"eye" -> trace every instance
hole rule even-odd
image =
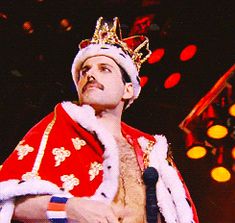
[[[101,65],[100,70],[106,72],[111,72],[111,69],[106,66],[102,66]]]
[[[81,77],[85,75],[89,69],[90,68],[86,66],[84,67],[80,70],[79,75]]]

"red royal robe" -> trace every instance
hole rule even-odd
[[[0,194],[0,200],[8,200],[17,195],[55,193],[61,188],[75,196],[83,197],[84,196],[99,200],[111,202],[117,191],[118,185],[118,176],[119,172],[118,165],[118,149],[114,139],[102,126],[97,125],[93,109],[87,105],[82,107],[69,103],[63,103],[56,106],[53,112],[48,115],[30,130],[19,143],[13,152],[3,164],[2,170],[0,172],[0,188],[4,186],[4,193]],[[166,162],[166,157],[158,162],[163,164],[161,165],[154,161],[150,155],[150,161],[149,165],[156,166],[156,169],[163,172],[162,180],[169,181],[168,179],[175,178],[183,192],[181,201],[175,201],[173,187],[170,201],[159,200],[160,210],[165,218],[166,222],[169,222],[178,215],[186,216],[183,213],[179,214],[180,208],[172,212],[167,210],[167,205],[171,203],[183,202],[187,198],[190,204],[189,209],[185,201],[186,212],[192,212],[192,222],[198,222],[196,211],[187,189],[175,167]],[[159,157],[164,153],[159,153],[156,137],[149,135],[122,123],[122,132],[130,144],[132,144],[135,150],[139,164],[143,169],[143,156],[146,150],[144,147],[145,141],[155,143],[153,150],[157,151]],[[165,193],[164,185],[159,181],[159,193]],[[169,167],[169,173],[173,171],[173,175],[164,175]],[[164,171],[161,170],[162,166],[166,166]],[[19,184],[22,180],[27,183]],[[162,202],[166,203],[161,206]],[[37,186],[41,184],[41,187]],[[179,219],[184,217],[178,217]]]

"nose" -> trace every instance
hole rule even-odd
[[[86,75],[85,75],[87,79],[87,81],[94,80],[96,79],[96,71],[94,67],[91,67],[90,69],[86,71]]]
[[[96,80],[94,76],[92,74],[88,74],[87,77],[87,82],[91,82],[95,80]]]

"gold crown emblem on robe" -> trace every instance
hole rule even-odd
[[[140,70],[142,63],[143,63],[148,59],[151,54],[151,52],[149,48],[149,40],[146,36],[140,35],[133,36],[126,38],[122,39],[122,35],[120,25],[119,19],[116,17],[113,19],[113,23],[108,23],[104,21],[103,17],[100,17],[97,21],[94,34],[93,35],[92,39],[88,39],[84,40],[79,44],[79,48],[82,49],[90,45],[91,44],[107,44],[119,47],[126,53],[129,55],[136,66],[138,71]]]

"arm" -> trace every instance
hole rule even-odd
[[[126,211],[122,208],[115,206],[107,205],[101,202],[97,201],[90,200],[82,198],[73,197],[68,199],[65,209],[68,219],[77,222],[82,223],[107,222],[118,223],[120,218],[122,218]],[[49,222],[46,215],[47,207],[51,197],[50,195],[44,195],[42,196],[33,196],[21,197],[16,200],[16,204],[14,214],[14,219],[29,223],[38,221],[39,222]]]
[[[14,212],[13,219],[22,221],[30,223],[31,221],[34,222],[37,220],[44,220],[46,223],[47,218],[46,214],[47,208],[47,206],[50,200],[51,195],[43,195],[39,196],[23,196],[16,199],[15,204],[15,208]]]

